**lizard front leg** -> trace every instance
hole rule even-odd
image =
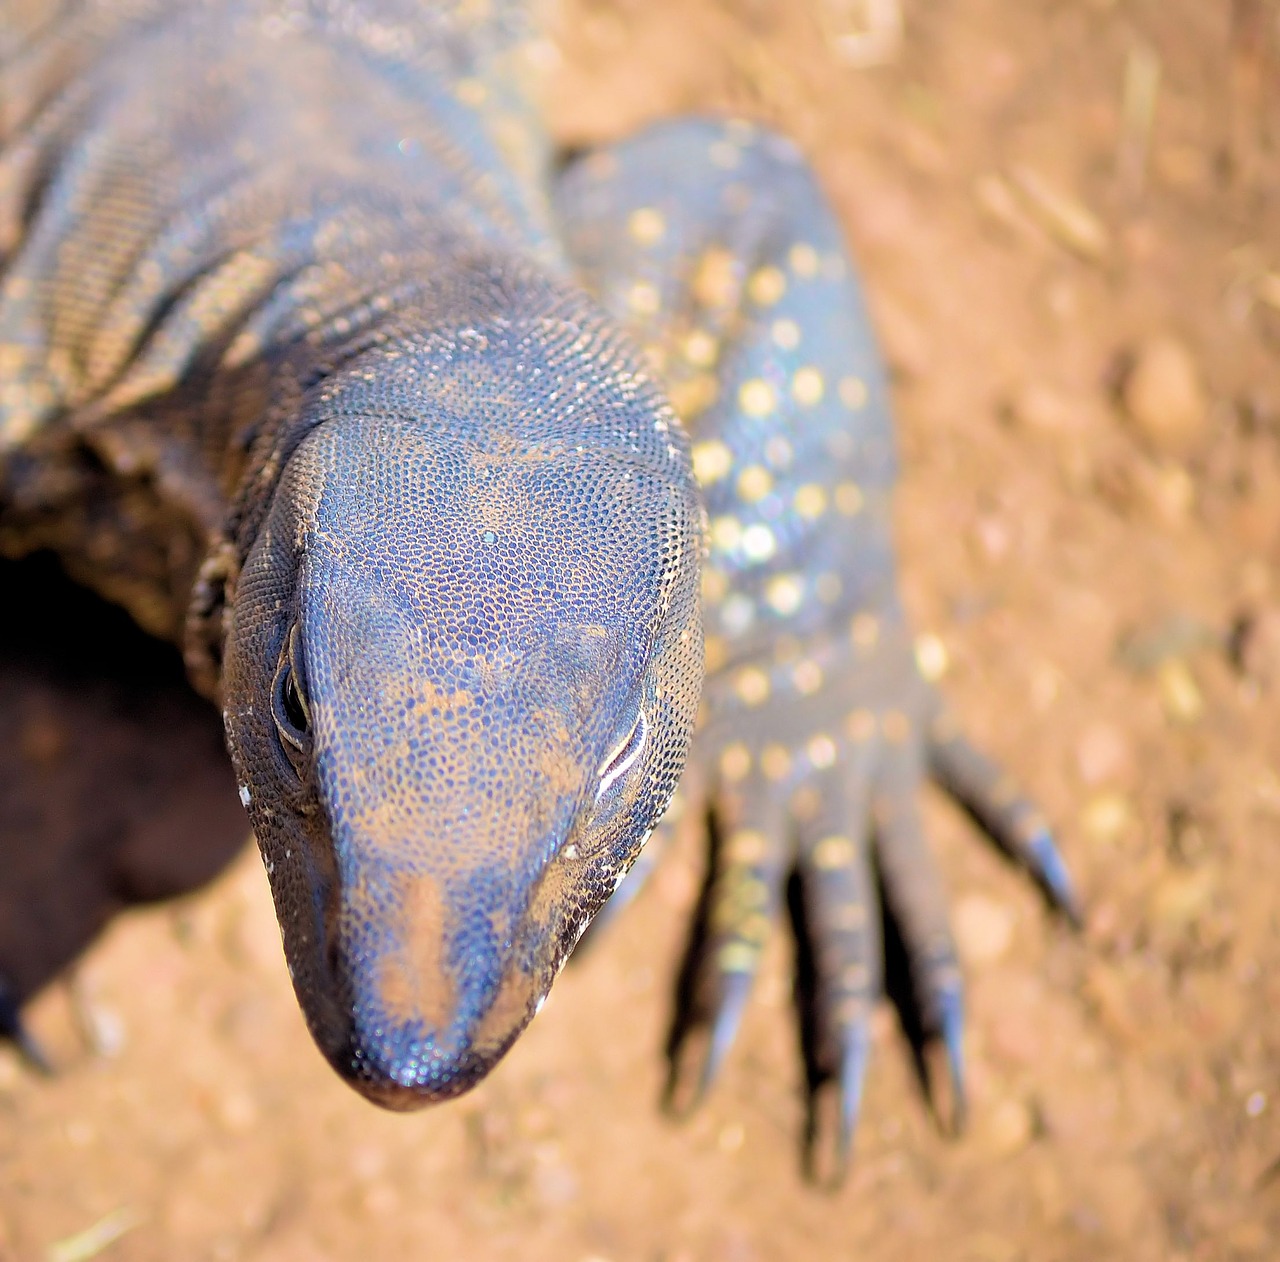
[[[693,434],[695,470],[706,498],[711,541],[702,588],[708,674],[699,731],[682,796],[710,822],[716,839],[705,898],[706,924],[687,967],[689,1002],[672,1043],[676,1063],[694,1031],[705,1035],[698,1090],[710,1083],[734,1040],[762,951],[792,872],[800,878],[816,978],[813,1047],[820,1078],[837,1089],[836,1166],[842,1171],[855,1129],[869,1049],[869,1014],[883,981],[878,883],[904,941],[924,1027],[946,1046],[958,1122],[963,1113],[962,990],[943,884],[924,837],[917,788],[930,775],[962,804],[996,843],[1025,867],[1069,918],[1079,917],[1070,881],[1041,815],[1002,772],[968,743],[936,690],[921,677],[896,589],[889,506],[897,464],[884,374],[838,226],[794,145],[746,123],[687,120],[659,125],[634,140],[573,160],[560,178],[558,206],[569,251],[586,283],[641,341]]]

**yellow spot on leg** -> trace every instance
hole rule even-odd
[[[739,165],[741,158],[741,150],[735,145],[727,141],[716,141],[709,146],[708,157],[713,166],[723,170],[735,169]]]
[[[773,477],[762,465],[750,465],[743,469],[737,480],[737,490],[739,498],[744,502],[750,504],[756,503],[768,495],[773,486]]]
[[[717,550],[726,552],[735,550],[741,543],[743,534],[740,521],[735,517],[726,515],[714,519],[711,524],[711,536],[712,546]]]
[[[802,406],[814,406],[820,402],[824,394],[825,384],[822,373],[816,367],[806,366],[797,371],[792,382],[791,393],[794,400]]]
[[[734,256],[727,250],[721,247],[713,247],[706,250],[699,260],[692,284],[693,295],[698,303],[708,308],[727,308],[736,304],[739,286]]]
[[[782,574],[771,579],[765,587],[765,600],[779,616],[788,617],[797,612],[801,605],[803,597],[803,587],[799,578],[793,574]]]
[[[818,254],[814,247],[807,243],[796,243],[789,251],[788,259],[790,267],[797,276],[806,279],[811,278],[817,274],[819,263]]]
[[[852,866],[856,856],[856,848],[849,837],[841,835],[831,835],[820,840],[815,846],[813,852],[813,863],[819,870],[830,871]]]
[[[742,549],[747,558],[753,562],[759,563],[769,560],[776,552],[776,540],[772,530],[767,526],[757,523],[745,528],[742,537]]]
[[[720,756],[719,763],[720,774],[726,781],[733,783],[742,780],[750,772],[752,761],[750,751],[743,742],[735,742],[725,747]]]
[[[781,318],[774,321],[771,327],[771,336],[776,346],[784,350],[793,350],[799,345],[801,338],[800,326],[794,320],[787,318]]]
[[[851,623],[851,637],[856,647],[863,652],[868,652],[875,647],[878,641],[880,630],[878,620],[872,615],[868,613],[861,613],[854,616]]]
[[[745,705],[754,707],[764,702],[768,697],[770,690],[769,678],[764,671],[756,667],[746,667],[738,672],[734,680],[734,692]]]
[[[769,383],[760,378],[752,378],[742,383],[738,393],[739,406],[748,417],[759,418],[764,417],[773,411],[776,403],[775,393]]]
[[[874,736],[876,729],[876,720],[872,711],[866,708],[858,708],[850,713],[845,724],[845,730],[850,739],[860,743],[868,741]]]
[[[718,605],[724,598],[728,590],[728,578],[722,571],[708,566],[703,568],[701,588],[703,603],[709,606]]]
[[[807,520],[816,520],[824,513],[827,503],[827,496],[823,487],[816,483],[807,483],[798,487],[793,498],[793,508],[799,516]]]
[[[835,763],[837,751],[834,741],[828,736],[824,734],[818,734],[809,739],[806,745],[806,753],[811,764],[819,770],[829,769]]]
[[[743,942],[730,942],[722,947],[717,954],[717,964],[722,973],[754,973],[760,956],[759,948]]]
[[[767,838],[758,830],[743,828],[731,833],[725,844],[725,858],[728,863],[745,866],[759,865],[767,855],[768,847]]]
[[[718,439],[695,443],[692,449],[692,458],[694,474],[701,485],[708,486],[724,478],[732,468],[733,460],[732,452],[724,442]]]
[[[688,334],[683,343],[683,353],[688,362],[697,367],[708,368],[714,365],[718,356],[719,347],[717,341],[708,331],[696,329]]]
[[[865,498],[861,489],[856,483],[846,481],[837,485],[834,495],[834,501],[838,512],[845,516],[855,516],[864,508]]]
[[[809,659],[802,659],[792,668],[791,677],[796,690],[803,695],[810,696],[816,693],[823,683],[823,672],[816,662]]]
[[[786,289],[786,279],[781,270],[773,266],[765,266],[753,273],[748,282],[748,295],[753,303],[761,307],[767,307],[776,304],[782,297]]]
[[[727,659],[728,651],[724,640],[720,637],[711,635],[706,637],[704,645],[704,665],[707,672],[712,673],[722,668]]]
[[[911,733],[911,722],[903,712],[896,710],[890,710],[885,713],[882,720],[882,726],[886,738],[891,744],[900,745],[905,743]]]
[[[627,229],[630,236],[639,244],[647,247],[656,244],[664,235],[666,226],[664,217],[660,211],[652,207],[642,207],[633,211],[628,218]]]
[[[848,409],[856,411],[865,406],[868,398],[868,392],[867,387],[861,379],[855,376],[846,376],[841,379],[838,386],[838,393],[841,401]]]
[[[655,314],[660,310],[661,300],[657,286],[643,280],[634,284],[631,288],[628,295],[628,308],[636,314],[648,316]]]
[[[917,667],[922,677],[931,682],[936,683],[945,675],[949,664],[949,658],[945,644],[936,634],[924,633],[917,637],[915,644],[915,656]]]
[[[792,765],[792,758],[786,748],[779,744],[774,743],[765,746],[761,754],[761,769],[766,778],[774,782],[783,781],[790,773]]]
[[[717,401],[719,388],[718,381],[712,373],[702,372],[670,386],[668,392],[671,403],[680,417],[686,421],[693,420]]]

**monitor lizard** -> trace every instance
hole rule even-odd
[[[593,153],[556,156],[534,105],[527,53],[536,30],[525,5],[505,0],[0,0],[0,551],[54,550],[71,573],[183,648],[191,681],[221,707],[240,794],[266,864],[294,988],[316,1043],[340,1075],[377,1104],[404,1110],[464,1092],[493,1067],[534,1014],[583,931],[632,866],[672,800],[716,837],[682,1037],[702,1035],[700,1083],[710,1082],[732,1042],[790,873],[800,877],[815,970],[815,1057],[839,1099],[838,1152],[849,1151],[883,967],[877,880],[902,935],[926,1028],[941,1037],[961,1092],[962,996],[943,887],[923,835],[916,790],[932,775],[1071,917],[1076,897],[1041,814],[974,746],[916,665],[896,585],[889,512],[896,466],[886,381],[840,229],[796,146],[745,120],[675,119]]]

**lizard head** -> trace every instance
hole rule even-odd
[[[696,600],[702,519],[683,434],[629,352],[561,320],[485,324],[394,352],[374,352],[316,388],[305,436],[286,459],[236,585],[224,658],[223,694],[228,736],[242,793],[267,866],[293,982],[313,1035],[335,1069],[365,1095],[390,1108],[410,1108],[466,1090],[492,1067],[531,1018],[582,931],[623,877],[672,796],[685,759],[701,680],[701,633]]]

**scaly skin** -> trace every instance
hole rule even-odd
[[[271,880],[293,982],[315,1038],[336,1069],[370,1098],[397,1109],[457,1094],[489,1070],[532,1016],[576,939],[634,861],[675,791],[692,733],[704,658],[698,591],[707,512],[709,549],[702,587],[709,683],[684,803],[717,826],[707,941],[692,961],[691,1026],[709,1025],[708,1080],[729,1046],[787,872],[797,868],[813,911],[820,1068],[840,1085],[842,1154],[852,1134],[880,965],[870,836],[928,1018],[959,1060],[959,984],[942,891],[919,830],[914,789],[929,769],[1068,907],[1066,878],[1034,810],[966,743],[915,669],[894,583],[887,505],[895,472],[884,384],[836,226],[793,147],[741,124],[674,123],[552,175],[546,141],[522,88],[523,6],[381,0],[238,0],[215,6],[157,0],[82,0],[51,16],[44,4],[0,1],[0,547],[12,554],[53,547],[73,573],[184,646],[193,682],[221,702],[238,780]],[[696,433],[692,455],[667,394]]]

